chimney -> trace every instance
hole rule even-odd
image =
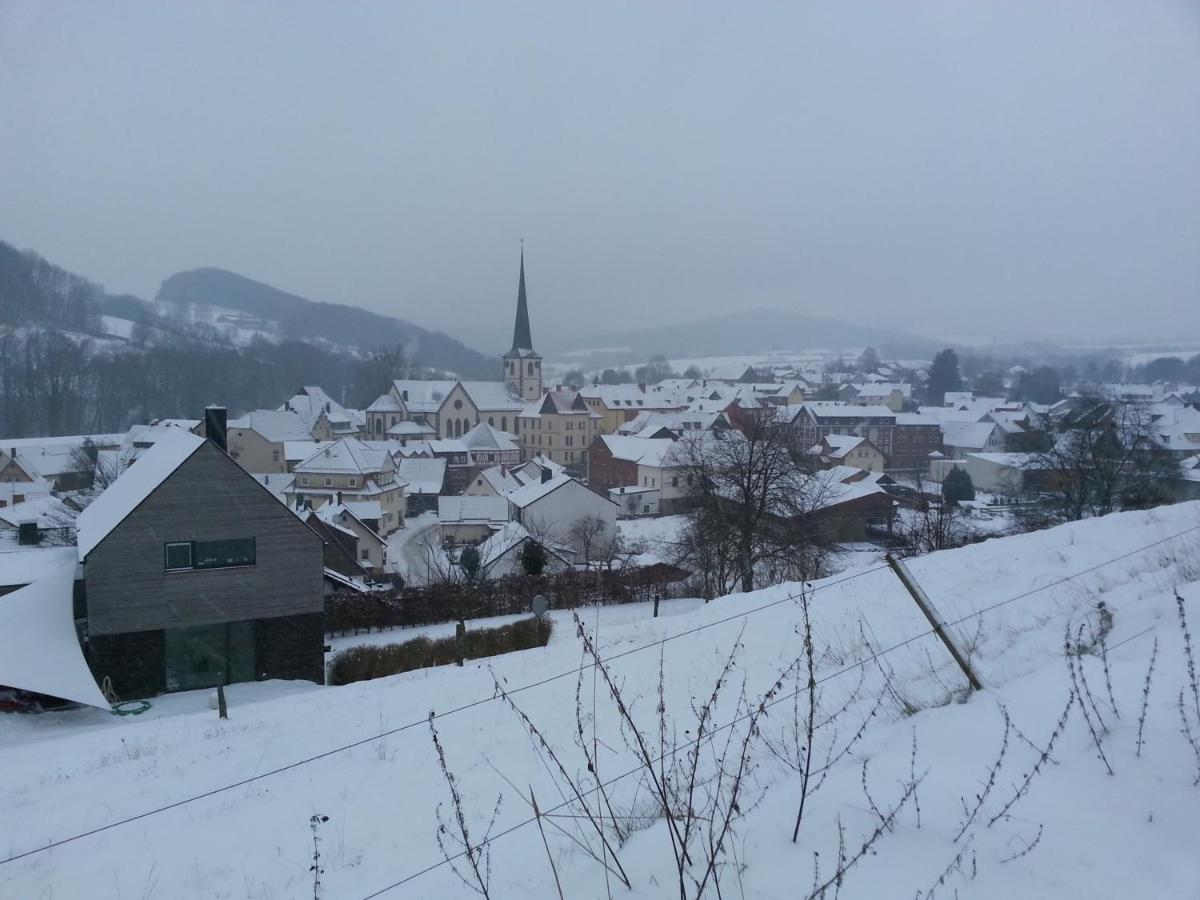
[[[341,505],[343,501],[343,496],[340,490],[336,492],[337,505]]]
[[[227,411],[225,407],[213,405],[208,407],[204,411],[205,431],[206,437],[216,445],[222,451],[227,453]]]

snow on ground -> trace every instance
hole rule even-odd
[[[389,570],[399,574],[408,582],[421,583],[425,572],[425,559],[427,542],[435,537],[434,530],[437,526],[437,513],[431,511],[406,519],[404,528],[397,530],[387,537],[387,553]]]
[[[135,324],[132,320],[105,315],[100,315],[101,325],[105,334],[121,338],[128,340],[132,335]]]
[[[628,544],[641,543],[646,544],[646,551],[668,560],[674,556],[672,547],[679,537],[686,524],[686,516],[680,515],[623,519],[617,522],[619,536]]]
[[[919,804],[907,805],[842,886],[840,897],[1194,897],[1200,895],[1197,763],[1182,736],[1175,701],[1187,677],[1172,588],[1200,576],[1200,503],[1071,524],[1050,531],[1001,539],[912,560],[909,566],[948,622],[988,611],[951,628],[965,646],[986,690],[967,698],[962,677],[894,576],[875,565],[815,583],[810,592],[822,715],[849,704],[838,724],[818,732],[817,748],[869,721],[865,734],[807,800],[798,844],[791,843],[801,777],[758,744],[727,854],[719,863],[723,897],[807,897],[817,859],[821,881],[833,874],[840,819],[849,856],[880,823],[871,804],[888,811],[916,772]],[[530,786],[544,811],[563,805],[569,790],[505,703],[492,699],[496,677],[513,696],[584,786],[592,785],[576,736],[576,670],[582,658],[574,627],[558,627],[546,648],[337,688],[268,684],[233,687],[229,721],[218,721],[205,692],[161,698],[146,716],[120,720],[92,710],[0,719],[0,860],[323,753],[321,759],[0,865],[0,897],[169,897],[274,898],[312,896],[310,816],[321,813],[322,897],[477,897],[440,861],[436,811],[453,816],[425,719],[431,709],[474,839],[480,839],[499,795],[490,880],[492,897],[557,896],[545,846],[528,808]],[[656,750],[660,670],[670,739],[685,745],[696,732],[689,706],[700,703],[736,644],[735,667],[712,721],[735,721],[739,691],[758,698],[802,651],[800,585],[783,585],[647,618],[645,609],[621,607],[583,613],[631,713]],[[1099,658],[1081,658],[1107,730],[1101,744],[1115,774],[1108,776],[1077,709],[1023,800],[989,826],[1038,759],[1067,700],[1070,684],[1062,652],[1064,626],[1096,618],[1098,599],[1114,613],[1108,656],[1117,715],[1110,706]],[[595,738],[602,778],[635,772],[608,785],[613,806],[620,814],[649,815],[655,810],[607,691],[587,670],[579,694],[584,734]],[[667,826],[663,820],[631,818],[638,827],[614,845],[633,887],[612,886],[612,897],[679,896]],[[593,838],[578,818],[546,819],[546,838],[566,898],[609,897],[603,869],[579,847]],[[789,698],[760,721],[762,736],[781,748],[793,723]],[[1158,649],[1140,759],[1135,753],[1142,686],[1155,638]],[[1182,588],[1195,634],[1200,617],[1200,584]],[[700,754],[701,771],[711,771],[726,731]],[[956,840],[969,809],[981,793],[984,807]],[[803,673],[780,687],[782,698],[807,682]],[[1014,725],[1005,744],[1003,708]],[[554,814],[578,814],[569,803]]]

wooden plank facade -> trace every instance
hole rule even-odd
[[[163,673],[163,641],[180,630],[247,622],[242,640],[256,645],[253,678],[296,677],[322,681],[323,540],[218,448],[207,440],[96,546],[85,560],[86,626],[93,668],[98,680],[109,674],[119,692],[137,696],[169,689],[169,679]],[[169,542],[222,541],[253,538],[254,564],[221,568],[167,569],[165,547]],[[119,679],[134,662],[123,657],[145,655],[156,660],[149,665],[139,665]],[[272,648],[269,635],[287,636],[286,647]]]

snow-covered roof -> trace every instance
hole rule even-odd
[[[96,546],[204,443],[205,439],[181,429],[165,429],[164,434],[85,509],[80,513],[76,521],[79,560],[84,560]]]
[[[525,480],[517,475],[516,471],[500,465],[484,468],[479,473],[479,477],[483,478],[497,493],[503,496],[521,487]]]
[[[432,435],[436,435],[436,430],[425,423],[413,420],[402,420],[387,429],[387,434],[399,437]]]
[[[459,382],[471,400],[480,411],[512,411],[519,410],[524,406],[524,401],[514,397],[506,383],[499,381],[465,381]]]
[[[936,426],[940,425],[940,420],[935,417],[919,413],[896,413],[896,426]]]
[[[508,432],[502,431],[482,421],[470,429],[463,435],[461,440],[466,447],[472,450],[518,451],[519,446]]]
[[[74,521],[76,515],[75,511],[65,505],[58,497],[45,493],[35,495],[23,502],[0,507],[0,524],[7,524],[17,528],[22,522],[34,521],[42,528],[70,526]]]
[[[349,410],[334,400],[319,386],[305,386],[282,406],[282,410],[295,412],[312,428],[323,413],[332,425],[355,425],[359,417],[355,415],[355,411]]]
[[[295,412],[287,410],[255,410],[227,422],[228,429],[236,429],[253,430],[268,441],[276,443],[311,438],[311,423],[306,422],[304,418]]]
[[[867,442],[866,438],[853,435],[832,434],[824,436],[823,440],[829,448],[828,455],[832,458],[841,458],[854,449]],[[821,452],[823,447],[819,444],[813,448],[813,452]]]
[[[875,382],[869,382],[857,386],[859,397],[888,397],[897,390],[906,399],[911,397],[912,387],[909,383]]]
[[[333,441],[315,441],[311,439],[306,440],[288,441],[284,442],[284,456],[287,462],[300,462],[311,457],[316,453],[332,445]]]
[[[425,458],[415,457],[402,459],[398,469],[399,475],[407,484],[407,493],[412,494],[422,494],[431,495],[440,493],[444,485],[447,462],[441,458]]]
[[[488,496],[465,496],[438,497],[438,520],[440,524],[476,524],[497,525],[509,521],[509,507],[507,498]]]
[[[18,502],[15,498],[19,497],[25,498],[21,502],[31,498],[45,496],[51,493],[52,487],[50,483],[35,475],[35,480],[30,482],[14,481],[8,481],[0,482],[0,500],[7,506],[11,506]]]
[[[328,444],[312,454],[294,468],[294,472],[305,474],[371,474],[391,469],[391,457],[389,449],[374,446],[355,438],[344,438]]]
[[[635,436],[619,435],[602,435],[601,440],[615,459],[634,462],[639,462],[650,456],[656,459],[660,459],[665,450],[675,443],[671,438],[644,438]]]
[[[811,411],[814,416],[824,419],[851,418],[855,419],[867,417],[895,419],[896,413],[886,406],[858,405],[853,405],[840,402],[807,401],[800,406]],[[792,407],[783,407],[784,410]]]
[[[85,660],[75,626],[73,607],[75,564],[68,547],[61,555],[61,566],[55,571],[15,591],[0,597],[0,684],[106,709],[110,707]]]
[[[944,445],[951,447],[981,449],[986,446],[996,429],[995,423],[989,422],[978,422],[948,421],[941,424]]]
[[[529,533],[525,527],[517,522],[510,521],[505,523],[487,539],[478,546],[481,566],[486,569],[514,547],[530,537]]]
[[[524,406],[520,413],[521,418],[538,418],[543,415],[559,415],[576,416],[592,418],[602,418],[600,414],[587,405],[582,395],[574,391],[568,390],[547,391],[544,396],[535,401]]]
[[[555,490],[577,480],[573,477],[564,473],[560,473],[544,481],[538,480],[529,483],[508,495],[509,501],[515,506],[522,509],[539,500]]]
[[[390,392],[381,395],[367,407],[367,412],[402,412],[403,410],[400,404]]]

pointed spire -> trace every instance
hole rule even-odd
[[[533,350],[532,343],[526,293],[523,252],[523,238],[521,244],[520,271],[518,297],[512,350]]]

